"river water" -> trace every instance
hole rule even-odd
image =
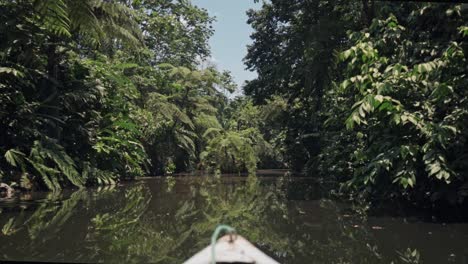
[[[12,199],[1,199],[0,204],[0,260],[58,262],[161,263],[181,263],[209,244],[211,235],[217,224],[227,224],[236,228],[238,232],[280,263],[468,263],[468,223],[436,223],[432,221],[423,221],[416,217],[367,217],[362,210],[327,199],[321,199],[320,189],[307,179],[289,179],[270,177],[251,178],[225,177],[218,179],[207,177],[176,177],[143,179],[117,186],[51,193],[22,194]]]

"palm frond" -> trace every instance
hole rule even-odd
[[[85,185],[86,179],[76,170],[76,166],[73,160],[65,151],[62,147],[51,140],[46,138],[41,140],[36,140],[32,149],[31,150],[30,158],[28,160],[42,177],[48,188],[54,190],[61,188],[58,179],[59,175],[65,176],[67,180],[77,187],[81,187]],[[46,166],[48,160],[54,163],[54,167]]]

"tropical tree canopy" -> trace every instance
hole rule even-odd
[[[244,90],[260,107],[269,107],[279,97],[286,101],[287,119],[267,120],[278,126],[285,135],[282,142],[284,158],[289,167],[327,183],[328,188],[356,197],[366,197],[376,201],[387,199],[405,200],[424,205],[435,203],[465,204],[468,193],[467,142],[467,64],[466,57],[467,17],[465,4],[429,3],[397,3],[372,1],[264,1],[261,10],[249,10],[249,23],[253,28],[253,44],[249,47],[245,62],[250,69],[258,72],[258,78],[247,83]]]

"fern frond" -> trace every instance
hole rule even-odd
[[[25,74],[22,72],[14,68],[6,67],[0,67],[0,74],[10,74],[14,76],[15,77],[25,78]]]
[[[77,172],[75,164],[71,157],[69,156],[61,146],[49,140],[44,143],[48,144],[44,147],[41,142],[41,154],[44,158],[48,158],[54,162],[62,173],[74,185],[80,187],[84,186],[85,180],[81,178],[81,175]]]
[[[90,43],[92,46],[96,46],[100,45],[105,36],[105,34],[101,26],[99,21],[94,12],[94,5],[88,1],[68,1],[69,16],[71,21],[71,29],[78,32],[82,36],[86,42]]]
[[[197,97],[193,102],[193,103],[197,109],[201,112],[203,112],[209,114],[214,114],[218,111],[217,110],[207,99],[202,97]]]
[[[133,29],[126,28],[122,26],[111,21],[106,21],[108,22],[103,23],[103,31],[106,32],[107,36],[111,38],[115,38],[123,40],[129,43],[130,45],[135,46],[141,46],[141,40],[135,36],[135,33],[131,30]]]
[[[200,130],[204,132],[208,129],[211,128],[216,128],[220,129],[222,127],[221,126],[216,116],[212,115],[208,115],[203,113],[201,113],[194,118],[194,123],[196,127]]]
[[[192,121],[188,115],[177,108],[178,109],[174,109],[174,116],[176,119],[174,120],[178,120],[182,123],[186,125],[192,129],[196,128],[195,127]]]
[[[212,128],[208,128],[203,135],[204,138],[207,138],[211,136],[215,136],[221,133],[222,129],[220,128],[210,127]]]
[[[68,11],[66,3],[62,0],[36,0],[34,3],[34,7],[40,18],[40,23],[48,30],[60,36],[71,36],[70,31],[70,20],[68,16]]]
[[[88,162],[84,162],[82,166],[83,168],[83,177],[93,183],[100,185],[114,185],[116,184],[116,180],[118,177],[114,173],[96,168],[91,166]]]
[[[59,190],[62,188],[56,179],[56,178],[59,171],[56,170],[52,168],[46,166],[40,163],[28,158],[29,163],[33,166],[34,169],[38,172],[41,177],[41,178],[48,189],[54,191]]]
[[[181,148],[188,152],[188,153],[193,154],[195,150],[195,144],[193,140],[193,139],[186,135],[178,133],[177,132],[175,136],[177,143],[177,145]]]
[[[4,156],[6,160],[11,166],[16,167],[20,166],[20,167],[24,168],[24,160],[26,156],[25,154],[20,151],[13,149],[7,150]]]
[[[123,4],[119,3],[104,1],[100,0],[98,1],[94,1],[94,12],[100,14],[99,19],[102,30],[108,38],[116,38],[125,41],[132,45],[141,46],[142,44],[142,34],[140,28],[138,24],[134,19],[135,15],[133,10]]]
[[[71,157],[66,153],[62,146],[58,145],[50,139],[44,139],[42,140],[36,140],[32,149],[31,150],[30,158],[28,160],[40,175],[49,189],[54,190],[60,189],[59,176],[62,175],[66,177],[72,184],[78,187],[84,186],[86,182],[86,178],[79,174],[75,164]],[[47,166],[46,167],[47,161],[51,161],[55,164],[56,168]]]

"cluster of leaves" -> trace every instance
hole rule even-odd
[[[139,121],[143,130],[143,137],[153,164],[152,172],[159,173],[187,170],[193,170],[199,162],[199,156],[206,146],[205,132],[209,129],[221,128],[219,120],[219,112],[227,103],[227,99],[221,88],[232,90],[234,88],[230,79],[226,79],[224,74],[220,73],[213,68],[202,70],[195,70],[182,66],[177,67],[167,64],[160,64],[156,70],[150,70],[161,76],[158,87],[146,87],[145,83],[140,80],[135,81],[145,90],[144,113]]]
[[[266,124],[265,120],[270,118],[273,120],[276,115],[280,115],[284,112],[282,100],[277,98],[277,104],[273,103],[268,107],[263,107],[255,106],[249,98],[243,97],[239,97],[230,102],[229,106],[223,111],[224,115],[222,119],[222,127],[216,127],[206,130],[204,136],[208,144],[205,150],[201,154],[201,165],[213,169],[218,175],[221,171],[228,172],[240,172],[246,170],[250,175],[254,174],[258,166],[266,167],[270,168],[275,167],[281,167],[282,154],[278,147],[277,141],[281,141],[281,135],[276,135],[273,127]]]
[[[466,84],[466,45],[458,27],[464,22],[460,6],[436,6],[428,5],[413,11],[409,16],[405,27],[394,15],[382,20],[376,19],[367,30],[349,34],[353,46],[341,53],[339,59],[347,64],[343,74],[344,80],[338,88],[337,93],[347,98],[343,103],[351,106],[347,112],[346,127],[354,131],[359,143],[350,157],[353,162],[354,176],[347,184],[356,187],[374,186],[372,191],[385,196],[399,189],[405,195],[414,196],[423,194],[434,201],[443,198],[454,203],[463,201],[467,194],[465,188],[468,179],[464,176],[468,168],[466,164],[466,122],[468,115],[467,94],[464,88]],[[433,31],[442,35],[422,33],[427,25],[420,25],[437,14],[446,23],[439,27],[432,27]]]
[[[162,63],[168,63],[179,66],[191,67],[197,64],[199,59],[203,59],[210,55],[210,49],[207,41],[213,33],[212,23],[215,19],[209,16],[207,11],[192,5],[190,1],[184,0],[162,0],[158,1],[140,0],[134,0],[132,4],[133,8],[138,10],[137,20],[144,34],[144,39],[147,47],[151,52],[152,56],[151,61],[152,65],[156,65]]]
[[[245,61],[249,68],[258,72],[258,78],[248,83],[243,90],[258,104],[267,107],[276,95],[287,100],[287,119],[280,120],[280,128],[285,134],[283,145],[285,158],[291,168],[304,171],[308,174],[319,178],[331,188],[341,186],[346,193],[375,198],[403,197],[412,201],[429,202],[439,200],[462,203],[467,195],[466,139],[467,101],[465,87],[467,83],[466,44],[466,8],[458,4],[392,3],[361,1],[330,2],[326,1],[278,1],[265,2],[260,10],[249,12],[249,22],[255,30],[252,36],[254,42],[250,47]]]
[[[137,140],[139,134],[127,129],[132,123],[129,113],[129,106],[135,99],[134,91],[128,89],[127,80],[121,75],[122,70],[111,59],[99,51],[112,47],[126,44],[141,45],[138,25],[134,22],[132,10],[123,4],[99,1],[0,1],[1,12],[0,77],[0,128],[2,132],[0,139],[0,175],[11,181],[25,183],[23,187],[31,187],[28,183],[54,190],[69,184],[80,187],[92,182],[113,183],[116,173],[126,175],[139,173],[138,168],[142,166],[142,151],[138,152],[127,143],[129,138]],[[112,154],[132,165],[126,168],[109,166],[107,161]],[[126,150],[137,154],[127,155]]]

